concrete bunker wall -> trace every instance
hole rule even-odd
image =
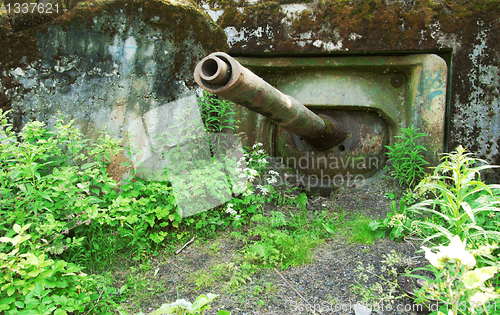
[[[141,120],[145,131],[166,121],[167,117],[144,116],[148,112],[169,103],[196,93],[200,89],[196,87],[192,74],[194,68],[199,59],[215,50],[227,50],[226,38],[222,30],[215,25],[208,16],[193,3],[186,1],[119,1],[82,2],[68,12],[46,23],[18,31],[12,28],[6,16],[2,16],[0,39],[0,107],[11,112],[15,127],[19,131],[26,122],[36,119],[52,125],[58,112],[71,118],[87,137],[95,137],[104,129],[115,138],[126,138],[127,126],[136,120]],[[119,165],[123,160],[122,156],[115,164]]]

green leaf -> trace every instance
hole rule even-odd
[[[39,195],[45,199],[51,202],[53,202],[53,201],[47,193],[43,192],[39,192]]]
[[[383,226],[384,225],[379,222],[375,220],[376,221],[371,221],[368,226],[369,227],[371,231],[376,231],[378,228],[383,227]]]
[[[0,305],[7,305],[11,304],[11,303],[16,301],[16,299],[14,298],[9,297],[5,297],[5,298],[0,299]]]
[[[21,230],[21,226],[18,224],[14,224],[13,229],[17,234],[19,234]]]
[[[38,269],[34,269],[36,270],[33,270],[28,273],[28,277],[33,278],[38,276],[38,274],[42,271]]]
[[[13,286],[11,286],[7,288],[7,294],[8,296],[12,296],[12,295],[15,291],[15,287]]]
[[[463,201],[461,204],[462,207],[473,223],[476,224],[476,222],[474,214],[471,207],[467,202]]]
[[[394,227],[391,231],[390,235],[390,239],[393,240],[399,238],[401,236],[404,229],[403,230],[403,226],[398,224],[398,225]]]
[[[218,315],[231,315],[231,312],[223,310],[219,310],[217,314]]]
[[[467,288],[470,289],[475,289],[483,285],[485,281],[493,277],[494,275],[497,271],[497,267],[495,266],[493,267],[486,267],[480,268],[470,271],[467,272],[463,277],[462,281]]]
[[[128,286],[127,284],[123,285],[122,285],[119,290],[118,293],[121,295],[122,294],[127,290]]]
[[[84,170],[89,168],[93,166],[94,165],[99,164],[96,162],[92,162],[94,163],[86,163],[81,166],[81,169]]]
[[[171,314],[175,314],[172,312],[176,312],[177,308],[172,307],[168,304],[163,304],[160,308],[149,314],[150,315],[158,315]]]
[[[307,199],[307,195],[304,193],[303,193],[296,197],[296,200],[302,208],[302,210],[305,210],[306,208]]]
[[[42,292],[43,294],[43,287],[38,281],[35,285],[35,288],[33,290],[34,296],[39,297],[37,298],[41,298],[43,297]]]

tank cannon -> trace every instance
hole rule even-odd
[[[328,150],[342,142],[349,133],[331,117],[322,114],[317,115],[301,103],[292,97],[284,94],[243,66],[226,53],[217,52],[211,54],[200,61],[197,65],[194,73],[195,81],[206,91],[219,96],[243,106],[268,118],[280,126],[298,135],[318,151]]]

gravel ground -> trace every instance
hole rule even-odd
[[[361,299],[352,291],[352,285],[356,284],[359,263],[365,266],[372,264],[375,268],[375,273],[383,274],[381,270],[383,255],[395,251],[405,257],[422,262],[421,253],[415,253],[421,245],[416,241],[393,242],[387,239],[376,240],[373,245],[352,244],[345,236],[338,235],[317,247],[313,253],[314,261],[309,264],[280,271],[289,285],[272,269],[261,270],[251,276],[251,281],[235,290],[224,290],[224,283],[216,282],[198,291],[193,281],[204,273],[209,278],[216,265],[227,264],[222,268],[230,271],[242,245],[227,233],[207,242],[196,242],[176,256],[157,257],[153,258],[150,270],[143,275],[149,284],[149,289],[159,293],[145,301],[141,301],[140,310],[146,313],[158,308],[162,303],[172,302],[179,298],[183,298],[192,302],[200,294],[208,292],[221,295],[212,304],[212,308],[204,314],[216,314],[219,309],[231,311],[233,315],[256,314],[281,315],[296,314],[313,314],[310,306],[315,306],[318,314],[354,314],[352,306]],[[343,209],[344,213],[361,212],[372,218],[385,217],[392,201],[383,195],[391,191],[401,192],[393,181],[380,174],[354,187],[342,188],[332,193],[330,198],[318,198],[314,203],[310,201],[309,211],[323,210],[336,211]],[[416,314],[410,308],[410,301],[406,299],[391,300],[392,305],[386,304],[382,314]],[[305,303],[291,287],[295,289],[309,304]],[[407,310],[396,310],[397,305]]]

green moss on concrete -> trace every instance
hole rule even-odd
[[[60,25],[65,32],[70,27],[77,27],[83,29],[93,29],[95,18],[104,15],[111,17],[122,11],[128,16],[143,20],[148,25],[156,29],[163,30],[175,42],[182,42],[188,34],[208,50],[227,50],[227,45],[223,31],[218,28],[207,15],[198,8],[193,2],[186,0],[139,0],[135,1],[119,0],[97,0],[79,3],[73,10],[49,22],[16,33],[10,26],[9,20],[5,16],[0,19],[0,30],[6,30],[0,33],[0,65],[8,67],[18,66],[22,67],[40,58],[37,46],[37,39],[38,34],[46,32],[50,26]],[[111,25],[100,28],[101,32],[113,37],[118,31],[115,26]],[[19,55],[19,51],[24,52]]]
[[[498,21],[500,9],[499,5],[500,1],[482,0],[470,2],[458,1],[447,1],[427,0],[402,2],[396,1],[388,4],[386,0],[330,0],[312,4],[309,9],[295,16],[291,23],[291,29],[285,27],[283,21],[287,16],[280,10],[275,8],[281,4],[289,2],[280,1],[264,2],[258,5],[242,7],[238,11],[235,7],[227,8],[217,23],[223,28],[231,26],[238,30],[244,27],[248,29],[254,29],[258,26],[265,27],[276,30],[272,42],[275,52],[279,46],[279,51],[321,51],[323,48],[309,45],[298,47],[294,43],[301,34],[311,32],[313,41],[333,41],[344,40],[343,47],[350,51],[361,51],[414,50],[433,49],[435,42],[431,36],[432,30],[428,27],[433,23],[438,23],[442,31],[446,33],[456,32],[462,36],[469,36],[465,33],[475,34],[478,26],[470,23],[479,19],[486,23]],[[259,52],[267,47],[265,38],[259,38],[259,45],[255,45],[251,42],[240,43],[246,51]],[[360,35],[364,39],[357,41],[351,39],[353,33],[358,39]],[[231,48],[236,52],[240,50],[238,43]],[[307,3],[310,1],[302,1],[299,3]],[[422,38],[427,40],[422,43]]]

